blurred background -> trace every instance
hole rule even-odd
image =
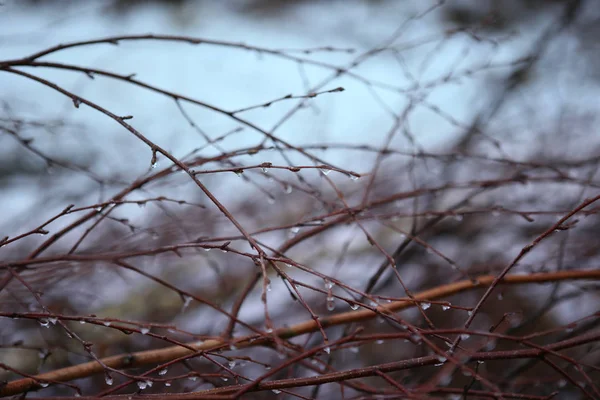
[[[40,65],[11,67],[51,82],[128,120],[144,136],[193,168],[202,182],[265,248],[281,251],[303,296],[316,313],[324,315],[351,309],[341,297],[364,301],[348,288],[375,293],[377,303],[460,279],[471,274],[497,274],[532,240],[583,200],[598,194],[600,46],[600,9],[596,0],[414,1],[375,0],[337,1],[290,0],[174,1],[3,1],[0,7],[0,244],[0,260],[5,264],[25,259],[52,235],[92,210],[99,213],[42,251],[53,260],[19,272],[31,287],[4,275],[5,289],[0,291],[0,359],[13,368],[33,374],[89,360],[88,355],[45,319],[8,319],[8,312],[33,313],[50,310],[65,315],[144,321],[182,341],[217,336],[230,322],[226,314],[181,294],[193,294],[229,311],[257,270],[251,260],[228,251],[186,251],[182,258],[171,252],[134,259],[136,267],[175,286],[178,291],[105,260],[102,254],[125,253],[194,242],[215,246],[231,240],[231,250],[252,252],[237,229],[183,172],[106,115],[33,80],[9,72],[4,62],[20,59],[59,44],[112,37],[155,34],[207,40],[199,44],[167,40],[125,40],[70,48],[39,58],[44,61],[109,71],[203,103],[194,105],[120,79]],[[500,290],[476,320],[474,329],[486,329],[510,315],[509,333],[524,334],[558,328],[584,318],[583,332],[597,328],[598,287],[589,283],[566,283]],[[511,272],[524,274],[550,270],[598,268],[598,226],[594,208],[575,224],[542,244]],[[581,388],[543,366],[503,360],[478,369],[508,390],[545,396],[557,390],[564,399],[582,395]],[[266,306],[261,302],[262,283],[255,284],[239,312],[241,321],[265,329],[265,307],[277,328],[311,319],[303,304],[292,299],[289,281],[271,271]],[[350,368],[431,353],[426,346],[382,339],[338,352],[330,365]],[[125,334],[102,323],[73,326],[104,356],[164,346],[160,339]],[[459,308],[432,307],[427,313],[435,327],[459,327],[483,292],[473,291],[448,300]],[[229,384],[225,380],[202,377],[215,367],[197,360],[176,366],[182,371],[199,371],[200,380],[173,380],[172,391],[193,391]],[[287,357],[272,348],[258,348],[242,355],[251,358],[235,371],[255,378]],[[362,209],[358,220],[345,220],[296,244],[295,238],[332,221],[348,205]],[[422,383],[434,378],[435,370],[399,371],[398,381]],[[106,388],[105,376],[77,381],[84,394],[95,394]],[[382,249],[393,255],[403,284],[389,268],[367,289],[386,257]],[[587,365],[599,365],[598,344],[572,356]],[[399,327],[381,320],[363,325],[371,333],[397,332]],[[318,398],[340,398],[339,385],[330,384],[311,394]],[[44,227],[48,234],[34,230],[72,204],[79,212],[63,215]],[[470,377],[451,375],[442,386],[462,388]],[[72,389],[53,386],[34,395],[73,395]],[[427,325],[417,310],[400,314],[416,326]],[[323,343],[317,334],[295,342],[309,348]],[[88,261],[71,261],[64,254],[96,255]],[[0,381],[17,379],[15,373],[0,370]],[[330,337],[340,337],[344,328],[332,328]],[[117,205],[106,203],[125,190]],[[300,367],[295,376],[315,374]],[[406,237],[416,240],[398,251]],[[150,179],[143,187],[130,189],[143,179]],[[238,325],[236,336],[250,332]],[[351,180],[349,171],[362,176]]]

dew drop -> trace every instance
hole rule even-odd
[[[354,303],[350,305],[350,308],[353,310],[358,310],[360,306],[356,303]]]
[[[196,381],[197,380],[197,376],[191,376],[187,378],[192,381]]]
[[[437,357],[436,357],[439,362],[443,364],[444,363],[447,361],[447,358],[443,356],[438,355]]]
[[[262,168],[262,172],[266,174],[266,172],[267,174],[269,169],[266,167],[262,167],[261,170]]]
[[[292,227],[291,229],[290,227],[290,232],[295,235],[296,234],[300,231],[300,228],[298,227]]]
[[[271,196],[268,196],[267,199],[267,203],[271,205],[275,204],[276,202],[275,198]]]
[[[463,215],[458,214],[454,216],[454,218],[456,221],[460,221],[459,222],[463,220]]]
[[[321,171],[323,175],[327,176],[332,170],[328,168],[321,168]]]
[[[431,307],[431,303],[421,303],[421,306],[423,310],[426,310],[430,308]]]
[[[288,184],[287,183],[284,187],[284,193],[287,194],[291,194],[293,190],[292,186]]]
[[[269,334],[273,332],[273,329],[272,328],[268,328],[267,330],[266,328],[266,333],[270,333]]]
[[[323,351],[328,354],[332,353],[331,352],[331,348],[328,346],[324,348]]]
[[[163,376],[167,374],[168,370],[169,369],[165,368],[161,370],[158,373],[158,375]]]
[[[266,289],[267,292],[271,292],[272,288],[271,289],[271,284],[269,284],[271,283],[267,284]]]
[[[473,311],[471,309],[470,311],[469,309],[468,314],[469,317],[473,315]]]
[[[236,366],[236,362],[232,360],[233,361],[229,361],[228,364],[229,368],[232,369]]]
[[[154,169],[158,167],[158,162],[156,161],[151,164],[151,168]]]
[[[39,382],[39,383],[42,388],[45,388],[49,386],[49,383],[47,382]]]
[[[225,382],[229,381],[228,380],[228,378],[226,377],[221,377],[221,379]]]
[[[49,316],[48,321],[54,325],[57,323],[58,319],[59,318],[54,317],[50,317]]]
[[[110,327],[111,326],[111,322],[107,321],[103,322],[103,325],[107,327]]]
[[[169,387],[173,384],[169,381],[167,381],[163,384],[167,387]]]
[[[233,351],[237,350],[238,348],[233,344],[232,343],[229,347],[230,350]]]
[[[441,306],[443,311],[446,311],[450,309],[451,307],[448,305],[443,305]]]
[[[79,108],[82,102],[81,99],[77,98],[73,98],[73,104],[75,108]]]
[[[360,177],[361,176],[351,175],[350,174],[350,179],[353,181],[358,181]]]
[[[460,337],[462,340],[466,340],[470,338],[470,335],[465,333],[464,333],[460,335]]]
[[[41,319],[37,322],[39,322],[41,326],[48,328],[50,327],[49,321],[45,319]]]
[[[498,293],[497,298],[499,300],[503,300],[503,293]]]
[[[379,345],[384,343],[384,340],[380,339],[375,342],[375,343]]]
[[[276,389],[272,389],[272,392],[277,395],[278,394],[282,393],[281,392],[281,391]]]
[[[333,288],[334,287],[334,283],[327,279],[324,279],[325,288],[328,289],[328,290]]]
[[[109,375],[108,374],[105,376],[105,380],[106,384],[110,386],[113,385],[113,378]]]
[[[142,390],[146,389],[147,385],[146,382],[142,381],[138,381],[137,384],[138,388],[141,390]]]
[[[242,177],[243,175],[243,170],[235,170],[234,172],[238,177]]]

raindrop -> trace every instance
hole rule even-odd
[[[206,252],[208,252],[212,249],[210,248],[204,248],[205,253]]]
[[[353,353],[357,353],[359,352],[359,348],[355,346],[352,347],[351,348],[350,346],[349,351]]]
[[[147,385],[146,382],[142,381],[138,381],[137,383],[137,387],[138,386],[140,390],[142,390],[146,389]]]
[[[444,363],[447,361],[447,358],[443,356],[438,355],[437,357],[436,357],[439,362],[443,364]]]
[[[234,172],[238,177],[242,177],[243,175],[243,170],[239,169],[241,170],[235,170]]]
[[[147,333],[150,332],[150,328],[144,327],[140,329],[140,333],[143,335],[149,334]]]
[[[358,310],[360,306],[356,303],[354,303],[350,305],[350,308],[353,310]]]
[[[183,295],[182,297],[183,301],[182,311],[186,309],[188,307],[192,300],[192,297],[187,295]]]
[[[292,227],[291,229],[290,227],[290,232],[293,234],[297,234],[300,230],[300,228],[298,227]]]
[[[470,338],[470,335],[465,333],[464,333],[460,335],[460,337],[462,340],[466,340]]]
[[[236,366],[236,361],[232,361],[234,360],[228,362],[228,364],[229,368],[232,369]]]
[[[267,284],[266,289],[267,292],[271,292],[272,288],[271,289],[271,284],[269,284],[271,283]]]
[[[287,194],[291,194],[293,190],[292,186],[288,184],[287,183],[284,187],[284,193]]]
[[[327,310],[330,311],[334,311],[335,309],[335,305],[334,298],[332,297],[328,297],[327,300]]]
[[[237,350],[237,347],[233,344],[232,343],[229,347],[230,350],[232,351]]]
[[[151,168],[154,169],[158,167],[158,162],[154,161],[156,162],[154,162],[151,164]]]
[[[42,388],[45,388],[49,386],[49,383],[47,382],[39,382],[39,383]]]
[[[369,304],[370,306],[374,308],[378,307],[378,303],[374,301],[370,301]]]
[[[360,176],[350,175],[350,179],[353,181],[355,181],[359,180]]]
[[[321,168],[321,171],[323,175],[327,176],[332,170],[328,168]]]
[[[384,340],[380,339],[375,342],[375,343],[379,345],[384,343]]]
[[[484,361],[482,360],[478,360],[477,363],[481,365],[482,364],[484,364]]]
[[[430,308],[431,307],[431,303],[421,303],[421,306],[423,310],[426,310]]]
[[[108,375],[105,375],[105,380],[106,384],[110,386],[113,385],[113,379],[110,375],[106,374]]]
[[[72,99],[75,108],[79,108],[82,102],[81,99],[77,98],[73,98],[73,101]]]
[[[269,334],[273,332],[273,329],[272,328],[268,328],[267,330],[266,328],[266,333],[270,333]]]
[[[324,279],[324,283],[327,290],[328,288],[328,290],[333,288],[334,285],[335,284],[327,279]]]
[[[331,352],[331,348],[328,346],[324,348],[323,351],[328,354],[332,353]]]
[[[196,381],[197,379],[197,377],[195,376],[191,376],[187,378],[192,381]]]
[[[469,317],[473,315],[473,311],[471,309],[470,311],[469,309],[468,314]]]
[[[102,323],[104,324],[103,325],[107,327],[111,326],[111,322],[107,321],[106,321]]]
[[[276,202],[275,198],[271,196],[268,196],[267,199],[267,203],[271,205],[275,204]]]
[[[422,340],[420,336],[416,334],[411,335],[411,341],[412,341],[417,344],[420,344]]]
[[[49,321],[45,319],[41,319],[37,322],[39,322],[41,326],[48,328],[50,327]]]
[[[441,306],[443,311],[446,311],[450,309],[451,308],[450,305],[443,305]]]
[[[454,218],[456,221],[460,221],[459,222],[463,220],[463,215],[458,214],[454,216]]]
[[[281,391],[276,389],[272,389],[272,392],[275,394],[280,394],[281,392]]]
[[[503,293],[498,293],[497,298],[499,300],[503,300]]]
[[[168,371],[168,369],[166,368],[163,369],[158,372],[158,375],[162,376],[166,375],[166,374]]]
[[[171,382],[170,381],[166,381],[164,384],[165,386],[170,387],[171,386]]]
[[[286,263],[285,262],[285,266],[289,268],[292,268],[293,266],[293,265]]]
[[[500,216],[500,212],[496,210],[493,210],[491,214],[493,217],[497,217]]]
[[[49,316],[48,321],[54,325],[57,323],[58,319],[59,318],[54,317],[50,317]]]
[[[261,168],[263,173],[268,173],[268,169],[269,170],[267,167],[263,167]]]
[[[228,378],[226,377],[221,377],[221,379],[225,382],[229,381],[228,380]]]

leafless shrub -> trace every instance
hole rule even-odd
[[[468,15],[442,0],[406,19],[390,37],[365,52],[327,46],[315,49],[278,49],[192,37],[161,35],[118,36],[61,44],[19,59],[0,61],[0,71],[16,80],[41,85],[73,103],[73,112],[94,112],[118,125],[119,132],[134,137],[135,153],[145,152],[144,172],[129,164],[121,143],[106,143],[92,150],[68,151],[70,137],[101,135],[93,125],[41,119],[22,113],[5,97],[0,127],[4,144],[11,140],[10,161],[24,187],[39,187],[40,198],[26,208],[26,219],[5,213],[7,234],[0,238],[0,366],[0,395],[101,396],[105,398],[154,393],[173,398],[269,398],[277,395],[302,398],[550,398],[600,398],[598,282],[599,139],[594,111],[575,110],[565,101],[559,124],[521,98],[537,94],[535,72],[549,67],[581,23],[582,8],[593,2],[565,1],[552,9],[553,22],[538,30],[531,48],[509,60],[462,61],[468,52],[500,53],[512,37],[494,31],[500,14]],[[304,92],[280,96],[253,106],[226,109],[185,93],[171,91],[129,73],[61,61],[59,55],[82,48],[113,45],[135,51],[137,45],[160,43],[188,46],[195,53],[211,46],[260,55],[264,62],[285,62],[293,75],[298,67],[306,85]],[[95,86],[114,80],[140,95],[157,95],[169,101],[199,145],[182,155],[169,150],[160,137],[136,127],[137,119],[68,88],[44,73],[57,70],[90,78]],[[385,130],[367,126],[361,143],[310,143],[283,134],[287,123],[304,115],[303,111],[351,94],[348,85],[370,95],[388,117]],[[470,120],[458,117],[429,98],[434,92],[487,76],[487,91]],[[433,15],[451,15],[457,27],[423,38],[403,39],[413,23]],[[385,56],[394,59],[403,75],[400,83],[380,81],[363,73],[362,66]],[[431,69],[444,45],[467,40],[456,60],[425,79],[413,71]],[[428,129],[445,137],[436,147],[425,143],[413,120],[426,112],[437,125]],[[229,132],[211,132],[197,117],[211,115],[231,122]],[[315,67],[327,72],[327,78],[313,84],[302,70]],[[261,113],[276,108],[278,118],[274,124],[256,122]],[[322,54],[347,56],[347,63],[322,61]],[[253,145],[235,145],[243,135],[253,137]],[[112,160],[106,169],[95,160]],[[41,169],[49,174],[42,179],[34,176]],[[422,49],[419,58],[407,54]]]

